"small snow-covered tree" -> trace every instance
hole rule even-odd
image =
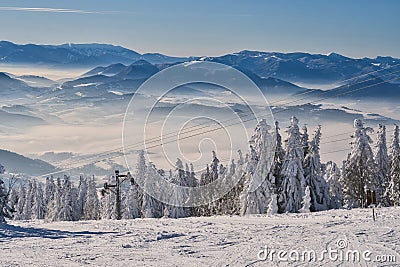
[[[32,214],[33,196],[34,191],[33,184],[30,180],[28,183],[27,191],[26,189],[25,203],[23,211],[23,218],[24,220],[28,220],[32,218]]]
[[[400,206],[400,155],[399,132],[399,126],[396,125],[394,130],[391,144],[390,149],[390,160],[391,164],[390,171],[390,182],[385,195],[390,200],[391,204],[396,206]]]
[[[389,181],[390,169],[390,160],[388,154],[387,146],[386,141],[386,128],[383,124],[379,124],[379,128],[377,134],[377,141],[375,146],[376,148],[375,158],[377,181],[377,190],[378,202],[384,204],[389,204],[389,200],[384,198],[386,197],[384,195],[389,185],[390,179]]]
[[[274,165],[273,163],[274,169],[274,175],[276,182],[276,189],[278,190],[281,186],[282,182],[281,175],[281,171],[285,156],[285,150],[283,149],[282,142],[282,138],[279,131],[280,131],[279,123],[277,120],[275,123],[275,134],[274,132],[275,138],[275,142],[276,142],[275,146],[275,150]]]
[[[269,202],[268,207],[267,214],[269,215],[273,215],[278,213],[278,209],[277,196],[274,192],[271,196],[270,203]]]
[[[19,193],[17,188],[12,188],[9,195],[8,202],[9,207],[13,210],[14,210],[13,217],[14,218],[15,218],[15,214],[17,206],[17,205],[19,198]]]
[[[96,220],[100,219],[100,205],[97,192],[95,179],[94,177],[90,178],[87,181],[87,189],[86,198],[84,202],[83,213],[83,218],[87,220]]]
[[[301,144],[304,151],[304,157],[305,159],[309,151],[309,140],[308,129],[306,125],[304,125],[302,129],[303,131],[303,133],[301,135]]]
[[[125,204],[124,202],[125,209],[124,214],[124,218],[128,219],[132,219],[139,218],[140,216],[139,195],[139,190],[138,186],[134,180],[131,183],[125,198]]]
[[[328,185],[322,175],[322,165],[320,160],[319,147],[321,135],[321,128],[322,127],[318,126],[313,138],[309,144],[309,150],[306,155],[304,163],[304,168],[305,176],[307,184],[310,188],[311,196],[311,211],[318,211],[327,210],[329,206],[330,198],[329,193],[329,189]]]
[[[57,182],[54,186],[54,191],[53,195],[50,199],[50,201],[47,208],[47,212],[45,218],[46,220],[51,221],[58,221],[59,219],[61,205],[62,197],[61,179],[57,178]]]
[[[47,177],[46,180],[44,194],[44,201],[46,208],[46,214],[47,214],[49,206],[52,201],[53,200],[56,188],[53,177]]]
[[[348,208],[357,207],[364,207],[366,202],[366,190],[376,191],[377,184],[376,181],[374,156],[370,144],[373,142],[367,132],[373,132],[372,128],[364,126],[361,120],[357,119],[354,122],[355,132],[353,136],[353,145],[352,150],[346,162],[344,180],[344,191],[345,199],[344,197],[345,204]]]
[[[102,197],[100,203],[101,201],[101,218],[104,219],[115,219],[117,218],[116,209],[116,204],[115,206],[116,200],[116,194],[115,194],[112,192],[106,191],[106,192]],[[108,183],[111,184],[112,184],[111,176],[108,180]]]
[[[23,215],[24,210],[24,206],[26,201],[26,190],[25,185],[21,183],[18,188],[18,201],[16,205],[15,210],[14,219],[19,220],[23,220],[24,218],[24,213]]]
[[[231,188],[219,201],[219,214],[236,215],[240,215],[241,205],[241,201],[240,197],[242,193],[245,181],[245,161],[240,150],[238,150],[238,155],[239,157],[236,164],[233,158],[229,167],[229,171],[224,175],[222,183],[230,188]]]
[[[33,185],[33,191],[32,196],[33,194],[32,213],[32,219],[44,219],[46,210],[46,206],[44,202],[44,198],[43,191],[41,183],[36,180],[34,180]]]
[[[241,196],[241,214],[261,214],[267,212],[267,206],[270,202],[271,196],[275,188],[275,178],[273,174],[274,169],[273,164],[273,157],[268,153],[273,153],[274,143],[273,137],[268,131],[272,128],[267,124],[265,118],[258,123],[255,129],[255,133],[251,138],[250,142],[253,146],[250,146],[250,158],[248,163],[245,186]]]
[[[141,150],[138,155],[138,158],[136,167],[136,171],[134,177],[135,180],[138,185],[138,203],[140,211],[139,215],[143,218],[143,214],[141,212],[142,211],[143,199],[144,192],[143,192],[142,188],[144,185],[146,178],[147,166],[143,150]]]
[[[300,210],[301,213],[307,213],[311,212],[311,197],[310,188],[308,185],[305,190],[305,193],[302,200],[302,208]]]
[[[59,220],[64,221],[73,221],[74,219],[74,206],[73,187],[69,177],[68,176],[64,176],[61,199],[60,205]]]
[[[326,165],[326,171],[324,176],[329,186],[330,201],[330,205],[329,208],[333,209],[337,209],[342,208],[343,204],[343,193],[341,181],[341,173],[336,163],[331,161],[329,161]]]
[[[9,193],[4,184],[3,180],[0,177],[0,223],[6,223],[5,218],[12,218],[12,214],[13,210],[9,207],[8,202]]]
[[[206,166],[206,170],[201,174],[200,185],[200,186],[204,186],[209,184],[215,181],[219,176],[219,160],[217,156],[215,151],[212,151],[212,159],[211,164]],[[202,205],[198,208],[198,213],[202,216],[210,216],[216,214],[218,209],[218,205],[217,201],[215,201],[210,203]],[[215,192],[202,190],[203,194],[201,197],[203,201],[207,202],[213,194]],[[214,190],[211,186],[210,190]]]
[[[177,189],[179,190],[174,191],[175,193],[172,197],[172,206],[170,209],[169,213],[169,217],[174,218],[182,218],[187,216],[185,208],[184,209],[183,204],[185,200],[181,190]],[[182,161],[178,158],[175,167],[176,165],[175,173],[173,177],[173,183],[179,186],[188,186],[187,175],[190,175],[189,171],[185,172],[183,169],[183,165]]]
[[[4,166],[0,164],[0,174],[4,174],[6,170]]]
[[[288,137],[286,141],[286,152],[283,166],[281,172],[282,181],[279,189],[278,204],[280,212],[297,212],[301,207],[302,198],[305,191],[306,181],[304,177],[303,160],[304,162],[304,151],[301,144],[301,136],[298,125],[298,119],[295,117],[291,117],[291,126],[287,129]]]
[[[154,165],[155,164],[149,163],[146,174],[145,187],[143,198],[142,213],[143,217],[146,218],[157,218],[161,217],[162,212],[159,210],[162,209],[162,208],[160,204],[157,200],[147,193],[145,192],[148,192],[153,189],[155,177],[158,173]]]
[[[85,203],[87,192],[87,180],[82,177],[84,176],[80,176],[79,184],[78,188],[76,201],[74,209],[74,219],[77,220],[81,219],[81,218],[83,215],[83,211]]]

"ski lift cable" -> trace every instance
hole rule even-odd
[[[383,81],[381,82],[369,85],[349,91],[330,96],[329,96],[312,101],[306,104],[310,104],[325,100],[330,98],[348,94],[368,88],[387,82],[388,81]],[[240,123],[236,123],[234,124],[233,124],[222,127],[221,126],[214,129],[213,129],[195,134],[185,137],[183,137],[179,140],[185,139],[199,135],[206,133],[212,132],[221,129],[225,129],[223,128],[235,125],[237,125]],[[140,143],[136,144],[129,145],[125,148],[133,148],[139,145],[143,147],[143,143]],[[289,107],[289,108],[284,110],[280,110],[274,113],[273,115],[278,113],[285,112],[289,110],[295,108],[293,107]],[[248,121],[254,120],[256,118],[250,118],[249,120],[241,121],[240,125],[241,124]],[[148,148],[153,148],[158,146],[162,146],[164,144],[158,144],[150,147]],[[397,77],[389,80],[390,81],[392,81],[398,79]],[[106,156],[110,153],[107,153],[103,155]],[[174,143],[177,140],[173,140]],[[171,141],[170,141],[166,143],[171,143]],[[190,131],[186,132],[184,133],[190,133],[188,132]],[[118,157],[122,155],[117,155]],[[398,71],[395,72],[400,72],[400,70]],[[114,154],[115,150],[113,150]],[[162,137],[157,137],[160,138]]]
[[[209,127],[210,125],[204,127],[204,126],[194,130],[188,130],[191,128],[200,126],[201,125],[192,126],[186,129],[186,131],[178,132],[174,132],[168,133],[164,135],[151,138],[147,140],[146,139],[146,143],[153,143],[161,141],[161,139],[167,139],[171,137],[175,137],[178,134],[184,134],[189,133],[203,129]],[[329,96],[312,101],[306,104],[314,103],[328,99],[332,97],[337,97],[337,96],[349,94],[363,89],[372,87],[386,82],[385,80],[381,82],[369,85],[349,91],[341,93],[331,96]],[[141,148],[142,143],[135,143],[137,144],[132,144],[125,147],[125,149],[137,148],[139,144]],[[104,151],[105,155],[109,155],[109,152],[122,152],[123,148],[114,149],[109,151]],[[290,110],[296,107],[290,107],[283,110],[276,111],[273,115]],[[257,118],[251,118],[247,120],[235,124],[241,124],[255,119]],[[241,117],[245,117],[254,114],[249,114],[248,115],[244,115]],[[74,164],[74,162],[65,162],[68,164]],[[93,156],[94,158],[98,156],[102,156],[101,154]],[[400,70],[393,72],[389,74],[392,74],[396,72],[400,72]],[[324,93],[333,91],[332,90],[328,91],[324,91]],[[202,124],[207,124],[211,122],[202,123]],[[209,130],[204,133],[211,132]],[[231,121],[230,119],[225,122]],[[390,80],[396,80],[396,78]],[[82,159],[78,159],[79,162]],[[231,124],[227,126],[232,126]],[[328,136],[324,138],[329,138]],[[222,123],[224,122],[226,121],[222,121]],[[271,114],[266,114],[269,115]],[[210,130],[213,131],[215,130]],[[345,134],[347,133],[342,133]]]

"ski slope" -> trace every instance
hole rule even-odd
[[[372,217],[372,209],[332,210],[317,213],[246,216],[222,216],[174,219],[141,219],[116,221],[111,220],[70,222],[18,221],[9,221],[8,225],[0,225],[0,266],[173,266],[354,266],[400,266],[400,207],[376,208],[376,222]],[[371,252],[366,260],[361,257],[360,261],[332,260],[325,254],[323,259],[310,262],[294,257],[281,261],[276,258],[263,260],[261,250],[266,247],[270,250],[295,251],[301,252],[312,250],[319,256],[324,249],[342,250],[345,255],[348,250],[358,250],[361,254],[367,251]],[[380,256],[380,262],[376,261],[376,256]],[[386,259],[383,263],[382,257]]]

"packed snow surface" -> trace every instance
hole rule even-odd
[[[158,219],[110,220],[67,222],[45,222],[40,220],[28,221],[12,221],[0,225],[0,266],[7,266],[178,266],[340,266],[400,266],[400,207],[376,208],[376,222],[372,216],[372,209],[334,210],[314,213],[302,214],[257,215],[241,217],[237,216],[222,216],[175,219]],[[319,255],[325,249],[338,249],[339,245],[343,251],[354,250],[361,252],[370,251],[370,261],[366,261],[361,257],[360,261],[332,261],[326,254],[324,260],[315,262],[293,261],[278,261],[275,254],[273,261],[263,260],[260,251],[266,247],[272,250],[294,250],[300,253],[305,250],[313,250]],[[376,256],[391,256],[391,262],[376,262]]]

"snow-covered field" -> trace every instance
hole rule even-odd
[[[234,216],[222,216],[176,219],[141,219],[117,221],[112,220],[47,223],[43,221],[9,221],[9,225],[0,225],[0,266],[7,266],[194,266],[370,266],[400,266],[400,208],[376,208],[376,222],[373,222],[372,209],[334,210],[309,214],[283,214],[271,216],[264,215],[244,217]],[[309,262],[296,256],[296,252],[305,256],[304,251],[314,251],[319,259]],[[259,251],[267,247],[273,257],[263,261],[264,253]],[[281,257],[288,261],[279,261],[277,254],[279,250],[288,252]],[[322,251],[333,251],[332,256]],[[360,260],[355,256],[358,252]],[[381,262],[376,261],[378,257]]]

